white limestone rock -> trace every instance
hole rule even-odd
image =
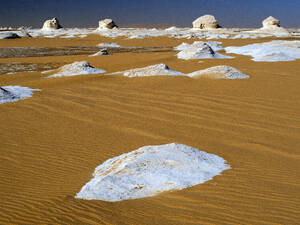
[[[60,24],[58,19],[56,18],[52,18],[54,19],[46,20],[43,25],[42,30],[54,30],[62,28],[62,26]]]
[[[21,100],[32,97],[32,92],[35,91],[39,91],[39,89],[32,89],[27,87],[15,86],[2,86],[4,87],[0,87],[0,104],[11,102],[15,102]]]
[[[220,27],[218,23],[218,22],[213,15],[205,15],[198,18],[194,21],[193,22],[193,28],[200,29],[213,29],[218,28]]]
[[[211,67],[206,69],[197,71],[187,74],[187,76],[192,77],[199,77],[203,76],[212,78],[217,79],[245,79],[250,77],[235,68],[228,66],[224,65],[220,65],[220,66]]]
[[[202,183],[212,179],[215,175],[220,175],[222,171],[230,169],[230,167],[223,158],[182,144],[173,143],[169,144],[152,146],[145,146],[131,152],[109,159],[95,169],[92,179],[87,184],[86,183],[75,197],[88,200],[100,200],[112,202],[153,196],[166,191],[175,190],[179,190]]]
[[[0,39],[13,39],[20,38],[20,37],[17,33],[9,32],[0,32]]]
[[[133,77],[152,76],[165,75],[170,76],[183,75],[183,73],[171,70],[166,64],[155,64],[157,65],[153,65],[142,68],[131,69],[129,70],[118,72],[111,74],[112,75],[118,74],[122,74],[131,78]]]
[[[99,25],[98,29],[111,29],[116,28],[118,27],[112,19],[103,19],[105,20],[101,20],[99,21]]]
[[[181,46],[177,46],[177,49],[182,49],[177,55],[178,58],[181,59],[187,60],[192,59],[204,59],[223,58],[231,58],[233,57],[223,55],[216,52],[213,49],[209,44],[205,42],[198,41],[196,42],[195,42],[191,45],[185,43],[180,45]],[[213,44],[215,49],[222,49],[217,44]]]
[[[107,49],[103,49],[98,52],[94,54],[88,56],[90,57],[104,55],[110,55]]]
[[[300,41],[287,41],[275,40],[277,41],[272,41],[263,43],[259,43],[242,46],[234,46],[226,47],[225,50],[228,53],[240,54],[244,55],[248,55],[253,57],[252,61],[263,61],[267,62],[286,61],[290,61],[298,59],[300,59]]]
[[[264,28],[269,28],[280,27],[280,21],[277,19],[271,16],[270,16],[264,20],[263,21],[262,23]]]
[[[79,62],[75,62],[71,64],[68,64],[63,66],[58,69],[58,73],[57,73],[47,77],[50,78],[67,76],[86,75],[89,74],[98,74],[106,72],[105,70],[95,68],[90,65],[89,62],[85,61],[81,61]]]

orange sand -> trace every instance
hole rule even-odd
[[[180,60],[175,57],[176,52],[150,53],[117,53],[111,56],[99,56],[95,57],[79,56],[41,57],[0,59],[0,63],[11,62],[47,63],[54,62],[70,63],[75,61],[88,60],[92,66],[112,72],[165,62],[171,69],[186,73],[218,65],[230,65],[251,76],[250,80],[232,80],[195,79],[184,77],[149,77],[132,79],[119,76],[93,75],[51,79],[40,79],[47,75],[36,72],[11,75],[0,75],[0,86],[17,85],[43,89],[30,99],[0,105],[0,224],[171,224],[299,224],[300,218],[300,86],[300,61],[282,62],[254,62],[245,56],[237,56],[233,59],[195,60]],[[233,167],[206,183],[182,190],[162,194],[155,197],[111,203],[102,201],[90,201],[75,199],[75,195],[85,183],[89,181],[95,168],[107,159],[146,145],[166,144],[172,142],[182,143],[221,156]],[[137,40],[111,39],[91,35],[83,39],[66,39],[24,38],[17,40],[0,40],[0,47],[27,46],[93,46],[102,42],[115,42],[123,46],[175,46],[183,42],[191,42],[195,40],[171,39],[166,37]],[[245,44],[269,40],[269,39],[255,40],[221,40],[224,46]]]

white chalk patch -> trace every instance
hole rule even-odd
[[[173,76],[180,75],[184,75],[183,73],[176,71],[171,70],[166,64],[155,64],[157,65],[146,66],[148,67],[132,69],[114,73],[111,75],[119,74],[123,74],[124,76],[133,77],[152,76],[164,75]]]
[[[73,62],[75,63],[65,65],[59,68],[59,72],[55,74],[48,76],[48,78],[53,78],[57,77],[70,76],[82,75],[93,74],[98,74],[106,72],[105,70],[95,68],[90,65],[89,62],[85,61],[80,61],[82,62]]]
[[[1,87],[0,88],[0,104],[11,102],[15,102],[20,100],[32,97],[33,93],[31,92],[36,91],[40,91],[40,89],[32,89],[27,87],[15,86],[3,86]]]
[[[220,175],[222,171],[230,169],[225,160],[217,155],[207,153],[191,147],[181,144],[172,143],[163,145],[142,147],[134,151],[109,159],[95,169],[92,180],[82,187],[81,191],[77,193],[76,198],[91,200],[93,199],[113,202],[122,200],[142,198],[156,195],[163,192],[173,190],[179,190],[202,183],[212,179],[215,175]]]
[[[239,47],[226,47],[225,49],[227,53],[232,53],[237,54],[248,55],[253,57],[252,61],[264,61],[268,62],[285,61],[290,61],[295,60],[300,58],[300,41],[271,41],[269,42],[253,44],[248,45]]]
[[[187,74],[187,76],[192,77],[198,77],[203,76],[210,77],[216,79],[245,79],[250,77],[235,68],[229,66],[221,65],[222,66],[218,66],[212,67],[202,70],[197,71]]]

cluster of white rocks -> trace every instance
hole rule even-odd
[[[235,68],[228,66],[223,65],[219,66],[212,67],[202,70],[197,71],[190,73],[184,74],[184,73],[172,70],[165,64],[155,64],[157,65],[153,65],[141,68],[132,69],[113,73],[109,74],[110,75],[116,75],[120,74],[131,78],[135,77],[158,76],[185,76],[193,78],[197,78],[202,76],[204,77],[216,79],[245,79],[250,77]]]

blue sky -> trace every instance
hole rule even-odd
[[[114,19],[116,23],[121,25],[136,24],[168,24],[184,26],[191,26],[192,21],[198,17],[205,14],[213,14],[218,20],[222,27],[260,27],[263,19],[271,15],[277,18],[281,21],[282,26],[289,27],[300,27],[300,0],[0,0],[0,26],[26,26],[41,27],[44,20],[49,18],[56,17],[60,19],[62,25],[66,27],[96,27],[99,20],[105,18],[110,18]]]

